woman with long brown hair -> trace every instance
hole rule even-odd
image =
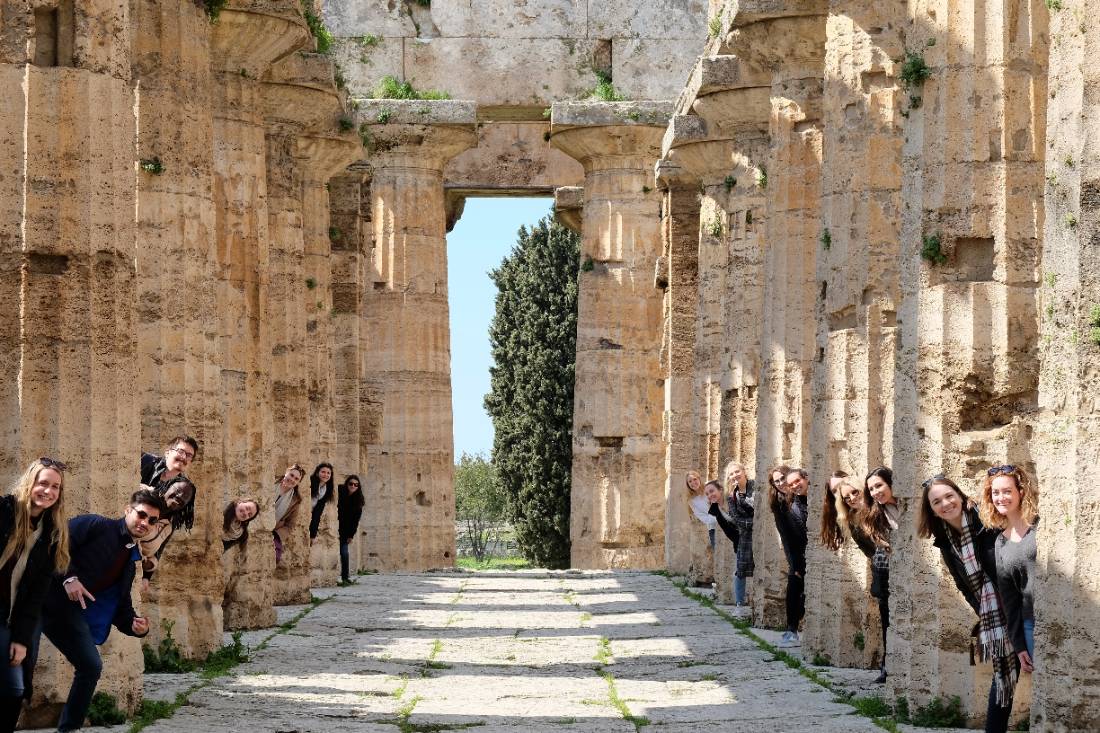
[[[22,699],[29,699],[38,640],[41,609],[53,575],[64,573],[69,565],[68,523],[64,503],[64,463],[44,457],[32,462],[5,497],[0,498],[0,592],[2,616],[0,620],[0,647],[10,652],[8,664],[0,664],[0,731],[13,731],[21,711]]]
[[[898,527],[900,507],[892,491],[892,469],[881,466],[869,471],[864,484],[864,502],[867,508],[858,514],[859,531],[872,542],[875,548],[871,558],[872,568],[872,579],[870,593],[878,602],[883,650],[880,674],[876,682],[885,683],[887,675],[886,654],[889,623],[889,564],[892,551],[892,534]]]
[[[804,470],[785,467],[777,467],[769,472],[769,501],[788,564],[785,604],[786,610],[786,629],[778,646],[792,646],[800,644],[798,630],[805,613],[805,587],[807,528],[807,501],[808,475]]]

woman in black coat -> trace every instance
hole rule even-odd
[[[8,495],[0,498],[0,611],[0,646],[9,652],[8,664],[0,664],[0,731],[7,733],[14,730],[20,713],[23,699],[29,699],[41,608],[54,573],[65,573],[69,564],[68,523],[63,500],[64,464],[49,458],[41,458],[31,463]]]
[[[356,475],[349,475],[339,487],[337,506],[339,537],[339,547],[341,567],[341,582],[345,584],[350,583],[349,564],[349,545],[356,535],[364,506],[364,500],[360,478]]]
[[[311,543],[317,536],[321,519],[327,504],[333,499],[334,477],[334,471],[331,464],[324,462],[317,465],[310,477],[311,493],[311,518],[309,526],[309,534]]]
[[[932,539],[957,588],[978,616],[978,622],[970,634],[977,639],[979,658],[993,663],[993,677],[989,694],[985,733],[1002,733],[1007,730],[1012,706],[1015,681],[1018,674],[1018,661],[1013,649],[999,595],[996,590],[995,530],[984,526],[973,503],[954,482],[939,474],[924,483],[917,521],[917,532],[920,537]]]

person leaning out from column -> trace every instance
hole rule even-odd
[[[715,534],[716,524],[714,518],[708,513],[709,503],[703,493],[703,482],[700,474],[693,470],[687,472],[685,479],[686,487],[686,498],[693,516],[707,528],[709,545],[713,550],[715,543]]]
[[[274,503],[275,524],[273,531],[273,539],[277,564],[281,563],[285,547],[291,535],[291,531],[297,522],[297,516],[302,499],[298,487],[304,476],[304,469],[296,463],[289,466],[276,484],[276,491]]]
[[[1000,530],[994,544],[997,585],[1003,604],[1009,636],[1023,671],[1030,673],[1034,671],[1034,621],[1032,593],[1036,576],[1036,538],[1039,520],[1037,488],[1025,470],[1012,465],[992,466],[982,480],[979,513],[984,525]]]
[[[976,640],[979,660],[992,663],[993,673],[988,698],[985,733],[1004,733],[1008,728],[1018,670],[1018,660],[1011,642],[1000,597],[996,587],[996,565],[994,545],[998,534],[996,529],[986,527],[973,503],[955,483],[940,473],[922,483],[923,492],[917,515],[917,533],[919,537],[932,540],[959,591],[978,616],[978,621],[971,633]]]
[[[198,454],[198,443],[195,438],[187,435],[178,435],[170,441],[162,456],[149,453],[142,453],[140,463],[140,483],[153,489],[162,492],[170,482],[180,476],[185,476],[185,472]]]
[[[162,497],[152,492],[141,489],[132,495],[123,517],[116,519],[94,514],[84,514],[69,521],[71,561],[68,570],[51,584],[43,610],[42,631],[74,668],[73,681],[58,724],[58,731],[76,730],[82,726],[102,672],[102,660],[97,646],[107,641],[112,624],[122,633],[143,638],[149,631],[148,619],[138,615],[132,605],[131,592],[137,565],[141,558],[137,543],[148,535],[166,509]]]
[[[791,646],[800,644],[798,630],[805,613],[805,583],[808,509],[807,504],[808,476],[805,470],[781,466],[768,471],[773,484],[769,494],[769,503],[788,564],[785,605],[786,609],[786,630],[781,637],[780,646]]]
[[[892,472],[890,468],[879,466],[867,474],[864,487],[864,503],[867,507],[858,514],[859,524],[863,535],[871,540],[875,548],[871,558],[872,578],[870,593],[878,602],[882,640],[882,657],[880,673],[875,683],[885,683],[887,675],[887,634],[890,622],[889,611],[889,566],[892,549],[892,535],[897,528],[900,515],[900,507],[892,491]]]
[[[755,568],[752,546],[755,498],[755,482],[748,478],[744,466],[740,463],[731,460],[725,467],[724,475],[726,490],[726,501],[729,513],[738,532],[738,538],[735,544],[736,562],[734,577],[734,597],[737,606],[745,606],[747,602],[747,579],[753,576]]]
[[[311,492],[311,518],[309,528],[309,534],[311,543],[315,540],[318,533],[321,520],[326,507],[334,497],[334,471],[332,465],[326,462],[322,462],[316,466],[310,477]]]
[[[259,506],[256,500],[247,496],[242,496],[228,503],[223,512],[222,536],[223,554],[236,545],[243,550],[248,540],[248,525],[259,515]]]
[[[340,564],[341,562],[341,583],[345,585],[350,584],[350,568],[349,545],[353,541],[358,530],[365,502],[360,480],[357,475],[352,474],[346,477],[345,481],[339,486],[337,504]]]
[[[142,556],[142,591],[147,591],[154,574],[159,566],[162,553],[175,532],[181,528],[190,531],[194,523],[194,506],[196,491],[194,484],[185,476],[179,475],[157,490],[145,486],[141,488],[153,491],[163,499],[166,509],[156,524],[138,545]]]
[[[852,539],[869,561],[874,556],[875,546],[872,540],[864,534],[858,519],[860,512],[869,508],[864,498],[864,491],[850,481],[848,473],[841,469],[833,472],[825,487],[820,535],[821,545],[834,552],[839,551],[846,539]]]
[[[14,732],[22,707],[22,700],[30,698],[33,669],[36,657],[37,632],[43,602],[55,573],[63,573],[69,566],[68,526],[63,498],[64,464],[44,456],[31,463],[7,494],[0,499],[0,597],[3,616],[0,620],[0,647],[9,652],[9,663],[0,667],[0,733]]]

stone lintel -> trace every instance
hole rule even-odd
[[[735,55],[723,54],[714,56],[702,56],[697,60],[687,84],[676,103],[676,114],[687,114],[695,101],[699,98],[720,92],[748,87],[770,87],[771,77],[769,72],[753,67]]]
[[[358,124],[373,126],[390,124],[443,125],[468,126],[472,129],[477,123],[477,106],[475,102],[462,100],[409,100],[358,98]]]
[[[802,16],[827,15],[829,11],[829,0],[727,0],[724,16],[730,19],[733,28],[771,19]]]
[[[674,103],[667,101],[643,101],[599,102],[586,101],[582,102],[555,102],[551,108],[551,128],[553,133],[571,128],[628,125],[647,126],[666,126],[673,112]]]
[[[218,22],[212,25],[210,57],[215,69],[222,72],[239,73],[256,79],[262,76],[271,64],[292,52],[309,44],[312,40],[298,0],[231,0],[219,14]]]
[[[582,233],[583,221],[584,191],[583,187],[573,186],[555,188],[554,195],[554,209],[555,219],[562,225],[578,234]]]

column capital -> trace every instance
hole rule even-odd
[[[345,170],[347,166],[361,159],[364,155],[361,143],[355,134],[350,132],[342,134],[334,132],[328,134],[324,133],[305,135],[297,138],[297,153],[304,161],[303,169],[309,179],[316,181],[325,181]]]
[[[309,42],[310,33],[297,0],[230,0],[219,14],[217,23],[213,24],[211,35],[211,60],[216,71],[241,74],[258,79],[271,64]]]
[[[421,165],[442,171],[447,161],[466,150],[477,146],[476,104],[472,101],[361,99],[358,111],[359,130],[375,173],[389,166],[415,160]]]
[[[554,212],[556,220],[565,227],[579,234],[583,232],[584,187],[569,186],[556,188],[554,192]]]
[[[660,143],[664,128],[668,123],[674,106],[672,102],[641,101],[637,102],[575,102],[555,103],[552,107],[550,144],[582,163],[587,172],[603,158],[638,157],[653,160],[660,156]]]
[[[753,66],[736,55],[726,54],[714,56],[704,56],[697,59],[686,85],[676,103],[676,114],[687,114],[691,112],[697,100],[725,91],[755,87],[769,87],[771,82],[771,72]]]
[[[293,53],[271,66],[261,83],[261,94],[264,120],[271,127],[286,126],[292,133],[321,126],[325,120],[331,120],[334,127],[339,113],[339,97],[333,78],[333,62],[328,56],[314,53]]]
[[[725,48],[754,67],[769,71],[780,80],[808,77],[822,77],[825,51],[827,9],[819,8],[822,3],[806,1],[783,13],[757,19],[755,14],[734,17],[733,26],[724,41]],[[766,0],[759,0],[756,4],[763,5]]]

